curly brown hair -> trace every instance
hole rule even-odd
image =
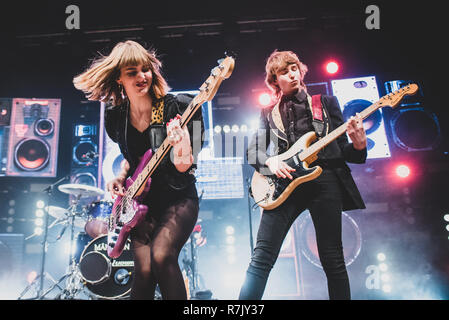
[[[301,78],[300,84],[306,91],[306,86],[303,80],[305,75],[308,70],[307,66],[299,60],[298,56],[292,51],[279,51],[275,50],[270,55],[267,60],[265,69],[266,73],[265,82],[268,87],[272,90],[277,98],[280,98],[281,94],[281,90],[277,84],[275,84],[276,77],[276,73],[286,68],[291,64],[296,64],[300,70]]]

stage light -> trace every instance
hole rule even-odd
[[[37,276],[37,272],[36,271],[32,271],[28,273],[27,278],[27,282],[30,284],[35,280]]]
[[[45,204],[44,201],[40,200],[39,199],[36,203],[36,207],[40,209],[44,208]]]
[[[35,212],[36,217],[41,218],[44,216],[44,211],[41,209],[37,209]]]
[[[258,103],[259,101],[260,106],[265,107],[266,107],[271,104],[272,100],[272,96],[268,93],[264,92],[266,93],[261,93],[258,98]]]
[[[449,214],[445,214],[444,216],[444,220],[448,222],[449,222]]]
[[[380,264],[379,265],[379,269],[383,272],[387,271],[388,269],[388,268],[387,264],[383,263],[382,263]]]
[[[6,228],[6,232],[8,233],[12,233],[13,229],[13,226],[9,226]]]
[[[39,227],[37,227],[34,229],[34,233],[37,235],[41,235],[43,233],[43,229]]]
[[[229,244],[234,244],[235,242],[235,238],[232,236],[228,236],[226,239],[226,243]]]
[[[229,125],[225,125],[223,126],[223,130],[225,133],[229,133],[231,129]]]
[[[232,131],[236,133],[239,132],[240,129],[238,125],[234,124],[232,127]]]
[[[391,287],[392,286],[388,284],[384,284],[382,287],[382,290],[387,293],[390,293],[392,289]]]
[[[35,219],[35,225],[40,227],[41,226],[43,225],[43,219],[39,218]]]
[[[449,224],[447,225],[446,226],[446,230],[449,231]]]
[[[265,106],[268,105],[271,100],[271,96],[267,93],[263,93],[259,95],[259,99],[258,99],[260,104]]]
[[[240,131],[243,132],[247,132],[248,130],[248,129],[247,125],[244,124],[240,126]]]
[[[330,74],[334,74],[339,70],[339,66],[335,61],[331,61],[326,64],[326,71]]]
[[[222,131],[222,127],[220,125],[216,125],[214,128],[214,132],[218,134],[219,133]]]
[[[226,234],[230,235],[234,234],[234,230],[235,231],[233,227],[231,226],[227,226],[226,229]]]
[[[380,252],[382,253],[378,253],[377,255],[377,259],[380,261],[385,261],[386,257],[384,253]]]
[[[10,215],[14,215],[15,213],[15,209],[14,208],[10,208],[8,211],[9,216]]]
[[[401,164],[403,165],[398,165],[395,169],[396,175],[401,178],[405,178],[409,176],[411,172],[410,168],[406,165]]]

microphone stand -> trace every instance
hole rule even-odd
[[[253,239],[252,222],[252,210],[250,196],[251,179],[250,178],[246,178],[248,194],[247,198],[248,200],[248,208],[249,226],[249,231],[250,243],[250,247],[251,251],[250,255],[251,257],[254,249]]]
[[[39,299],[41,297],[41,293],[43,290],[43,284],[45,269],[45,264],[47,244],[48,228],[48,224],[50,205],[50,201],[53,194],[53,190],[56,185],[69,178],[71,176],[69,175],[60,179],[43,190],[42,191],[42,192],[46,192],[48,197],[47,205],[47,209],[44,215],[45,215],[44,230],[44,238],[42,244],[42,248],[41,269],[39,279],[40,280],[40,284],[39,289],[37,293],[36,299]]]

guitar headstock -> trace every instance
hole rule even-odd
[[[204,102],[212,100],[216,93],[222,81],[230,77],[233,71],[235,62],[234,58],[228,55],[226,58],[218,60],[219,65],[212,69],[210,75],[200,88],[199,87],[200,93],[194,98],[198,104],[203,104]]]
[[[408,95],[412,95],[416,93],[418,89],[418,85],[414,84],[408,84],[408,85],[401,88],[389,94],[384,96],[378,101],[378,105],[382,107],[387,106],[394,108],[404,97]]]

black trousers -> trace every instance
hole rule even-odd
[[[240,291],[239,300],[256,300],[262,298],[269,274],[277,259],[284,239],[292,224],[304,209],[309,209],[315,228],[318,252],[322,266],[327,278],[328,290],[330,299],[350,299],[350,292],[349,281],[344,258],[342,243],[342,224],[341,220],[342,204],[342,186],[335,173],[330,169],[324,169],[321,175],[314,180],[299,186],[282,205],[272,210],[264,210],[261,219],[258,231],[256,243],[246,275],[245,281]]]

